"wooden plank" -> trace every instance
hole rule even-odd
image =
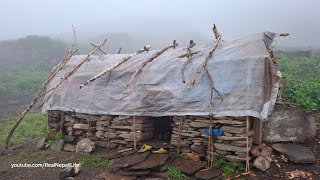
[[[253,138],[253,143],[259,145],[262,143],[263,127],[263,121],[261,121],[261,120],[257,118],[253,118],[253,129],[254,133]]]

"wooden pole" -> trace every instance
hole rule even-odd
[[[106,51],[101,48],[101,45],[100,47],[94,43],[92,41],[91,44],[93,47],[98,48],[99,51],[106,55],[108,53]]]
[[[142,70],[147,64],[147,63],[151,62],[156,58],[162,54],[166,51],[171,48],[174,48],[178,46],[178,45],[174,39],[173,44],[173,45],[168,46],[164,48],[157,52],[148,59],[142,63],[142,64],[138,70],[136,70],[132,77],[130,79],[127,85],[127,86],[131,85],[132,82],[134,78],[138,73],[142,71]]]
[[[134,115],[133,119],[134,117],[133,122],[133,129],[134,133],[133,131],[134,139],[134,148],[135,152],[137,149],[136,144],[137,146],[136,141],[136,118]]]
[[[249,116],[247,116],[246,119],[246,129],[247,133],[245,134],[247,134],[246,141],[247,141],[246,148],[246,173],[250,172],[250,168],[249,165],[250,167],[249,160]]]
[[[182,116],[180,116],[179,125],[178,139],[177,150],[177,154],[180,154],[181,150],[180,151],[181,137],[181,132],[182,120]]]
[[[84,83],[80,85],[80,89],[92,82],[109,72],[110,72],[121,65],[122,64],[126,62],[131,58],[145,51],[150,51],[148,50],[152,47],[149,45],[145,46],[143,46],[145,47],[141,49],[134,53],[130,55],[125,57],[115,64],[108,68],[104,70],[92,78],[88,80]]]
[[[39,107],[40,108],[46,103],[55,92],[61,84],[77,71],[83,63],[87,61],[91,55],[93,55],[95,51],[99,49],[100,47],[104,46],[107,41],[107,39],[105,39],[102,44],[98,46],[93,48],[85,58],[69,72],[65,76],[53,89],[53,92],[49,95],[48,96],[42,103]]]
[[[122,49],[121,47],[120,47],[117,54],[120,54]]]

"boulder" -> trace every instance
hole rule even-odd
[[[315,137],[316,132],[315,117],[311,115],[309,115],[306,111],[299,107],[289,106],[285,105],[281,105],[277,104],[269,120],[265,125],[263,133],[263,140],[267,142],[303,142],[307,140],[312,139]]]
[[[260,156],[254,160],[253,166],[260,170],[265,172],[266,170],[270,168],[270,162],[263,157],[261,156]]]
[[[61,139],[62,140],[56,140],[52,142],[54,143],[50,146],[50,150],[57,151],[61,151],[63,147],[64,143],[65,142]]]
[[[294,162],[295,163],[314,163],[316,160],[316,158],[313,152],[308,148],[298,144],[286,144],[278,143],[271,146],[276,151],[288,157],[290,161]]]
[[[41,138],[37,143],[36,148],[39,149],[44,149],[46,141],[46,138]]]
[[[90,139],[86,138],[81,140],[77,143],[76,150],[76,152],[81,152],[88,153],[92,152],[95,148],[94,141],[93,143]]]

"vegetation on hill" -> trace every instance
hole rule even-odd
[[[294,58],[289,58],[286,56],[281,56],[278,61],[280,70],[282,71],[284,77],[284,91],[283,95],[286,102],[294,103],[298,104],[303,107],[310,110],[320,110],[320,56],[307,58],[306,57]]]
[[[45,116],[40,113],[38,113],[32,112],[34,113],[29,113],[21,123],[17,129],[12,137],[11,141],[13,144],[17,144],[27,142],[33,141],[41,137],[45,137],[46,131],[46,120]],[[0,134],[0,145],[2,145],[6,138],[9,132],[14,125],[19,116],[17,115],[13,115],[0,119],[0,125],[1,129]]]
[[[0,93],[9,92],[17,94],[33,94],[40,87],[44,80],[47,74],[47,70],[35,65],[14,65],[16,66],[11,66],[4,68],[0,68]]]

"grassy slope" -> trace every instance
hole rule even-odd
[[[16,94],[33,94],[41,85],[45,78],[47,74],[47,71],[43,69],[33,65],[18,65],[14,66],[4,67],[0,68],[0,93],[4,93],[4,92],[8,91],[12,92]]]
[[[33,113],[28,113],[24,120],[21,123],[16,130],[11,140],[13,144],[23,143],[33,141],[41,137],[45,137],[46,131],[46,120],[45,116],[40,113],[39,113],[31,112]],[[0,125],[1,129],[0,134],[0,144],[3,144],[7,135],[14,125],[16,121],[19,117],[18,115],[13,115],[8,117],[7,117],[0,120]]]
[[[290,59],[287,57],[283,56],[278,59],[279,67],[283,74],[285,78],[285,86],[284,97],[285,101],[299,104],[299,105],[310,110],[320,110],[320,57],[302,58],[296,58]]]

